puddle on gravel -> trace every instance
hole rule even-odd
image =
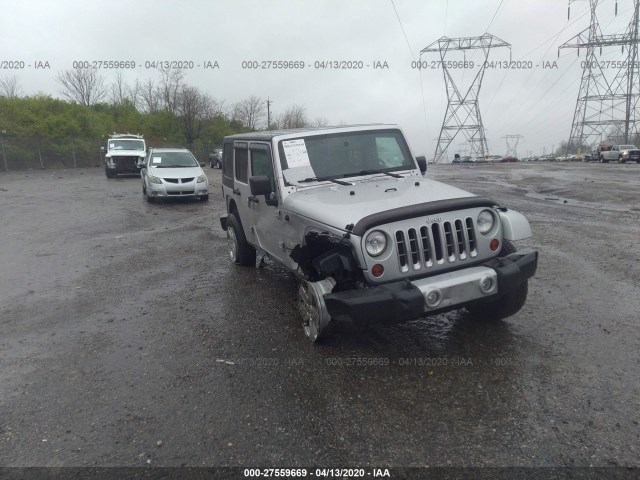
[[[623,206],[611,204],[588,202],[557,196],[550,194],[542,194],[534,192],[528,192],[524,195],[530,198],[547,201],[561,205],[576,206],[598,210],[601,210],[613,212],[628,212],[632,210],[627,206]]]

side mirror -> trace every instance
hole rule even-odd
[[[269,176],[259,175],[257,176],[250,176],[249,181],[250,191],[253,196],[261,195],[269,196],[272,192],[271,182]]]
[[[105,152],[106,150],[104,146],[101,146],[100,148],[101,152]]]
[[[418,156],[417,158],[416,156],[416,161],[422,174],[426,173],[427,167],[427,161],[425,156]]]

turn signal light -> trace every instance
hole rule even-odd
[[[384,267],[380,264],[375,264],[372,268],[372,275],[377,278],[381,277],[384,272]]]
[[[490,243],[490,249],[493,251],[497,251],[500,245],[500,244],[499,240],[495,239],[492,239]]]

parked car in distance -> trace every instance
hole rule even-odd
[[[209,153],[209,158],[210,168],[216,168],[221,169],[223,160],[222,157],[222,149],[216,149]]]
[[[142,135],[132,134],[114,134],[109,135],[106,148],[101,146],[101,151],[105,153],[105,174],[107,178],[113,178],[120,174],[138,174],[140,171],[144,162],[146,151],[146,146],[145,141]]]
[[[504,156],[500,161],[501,163],[505,163],[518,162],[519,160],[517,157],[513,156]]]
[[[619,145],[618,148],[619,153],[618,160],[619,163],[625,163],[628,161],[635,161],[636,163],[640,163],[640,151],[637,146],[633,145]]]
[[[142,181],[142,191],[147,201],[152,202],[160,198],[174,198],[178,197],[197,198],[205,202],[209,199],[208,186],[208,180],[202,168],[205,164],[200,164],[189,150],[182,148],[150,148],[140,174]]]

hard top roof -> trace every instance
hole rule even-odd
[[[260,141],[270,141],[276,137],[288,135],[303,135],[306,133],[317,133],[323,131],[330,133],[357,128],[362,129],[361,127],[371,127],[372,129],[395,128],[400,128],[395,124],[385,124],[377,123],[375,124],[360,124],[335,126],[309,127],[293,129],[287,129],[263,131],[258,131],[227,136],[223,139],[226,141],[231,140],[244,140],[249,141],[253,140]]]

